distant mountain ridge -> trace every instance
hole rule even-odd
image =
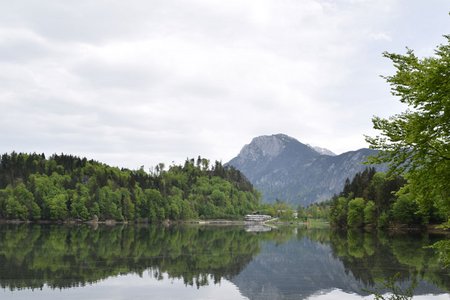
[[[226,164],[233,166],[242,172],[253,184],[259,190],[263,193],[263,201],[271,203],[279,199],[295,205],[300,204],[305,205],[326,200],[342,190],[346,178],[351,178],[358,172],[363,170],[368,166],[363,164],[369,156],[376,154],[376,150],[362,149],[336,155],[329,150],[304,144],[293,138],[284,134],[257,136],[248,144],[243,147],[238,156]],[[375,166],[381,171],[386,170],[385,166]]]
[[[309,146],[313,149],[320,154],[324,155],[335,156],[336,156],[336,154],[330,150],[328,149],[316,146],[312,146],[308,144],[308,146]]]

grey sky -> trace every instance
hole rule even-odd
[[[148,167],[159,162],[182,162],[185,158],[201,156],[226,162],[237,154],[242,146],[260,134],[285,133],[303,142],[327,148],[338,153],[365,147],[363,134],[372,134],[371,119],[372,115],[387,116],[400,112],[403,108],[390,94],[388,85],[378,75],[393,73],[391,62],[381,56],[383,51],[404,53],[407,45],[419,55],[432,55],[435,45],[444,42],[442,35],[450,33],[450,2],[446,0],[273,0],[106,1],[86,0],[71,1],[49,0],[0,0],[0,153],[14,151],[76,154],[118,166],[137,168],[142,165]]]

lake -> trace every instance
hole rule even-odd
[[[388,278],[396,278],[396,283],[405,289],[413,285],[416,299],[450,299],[450,270],[442,267],[434,250],[425,247],[445,237],[431,234],[389,234],[380,232],[366,233],[356,231],[342,232],[333,232],[328,229],[313,229],[285,227],[274,229],[258,227],[228,226],[173,226],[169,227],[149,226],[101,226],[23,225],[0,225],[0,299],[321,299],[374,299],[369,291],[388,292],[380,282]]]

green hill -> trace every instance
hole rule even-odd
[[[57,221],[76,220],[85,221],[95,219],[103,220],[159,222],[165,220],[182,220],[202,218],[237,218],[255,209],[259,204],[259,194],[242,174],[233,167],[224,167],[219,161],[210,166],[209,160],[202,158],[186,160],[185,165],[174,165],[165,170],[164,164],[160,164],[147,174],[142,168],[138,170],[119,169],[91,160],[70,155],[53,155],[47,159],[44,154],[13,153],[3,154],[0,163],[0,219],[8,219]]]

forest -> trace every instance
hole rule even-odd
[[[334,197],[329,204],[329,217],[330,223],[334,226],[344,228],[360,228],[366,226],[382,228],[399,226],[418,227],[429,224],[439,224],[445,222],[447,217],[443,211],[434,206],[429,207],[427,210],[423,209],[415,199],[409,195],[402,192],[401,188],[406,184],[406,180],[401,176],[388,177],[385,173],[376,172],[374,168],[368,168],[362,172],[356,174],[352,181],[347,179],[343,190],[340,194]]]
[[[216,161],[212,166],[206,158],[187,159],[183,165],[172,165],[166,171],[163,163],[159,164],[149,172],[144,171],[143,167],[138,170],[121,169],[84,158],[64,154],[47,157],[43,154],[12,153],[2,154],[0,162],[0,220],[63,221],[113,220],[118,221],[160,222],[167,220],[186,220],[202,218],[237,218],[253,211],[259,206],[260,196],[247,179],[237,170],[231,167],[224,167],[221,162]]]
[[[347,179],[341,192],[328,201],[314,204],[307,207],[298,207],[298,217],[303,220],[312,219],[327,219],[333,228],[355,229],[362,228],[377,228],[381,229],[392,228],[414,228],[419,229],[431,224],[441,224],[447,222],[449,216],[436,204],[424,207],[416,198],[404,191],[408,181],[403,176],[377,172],[375,168],[369,167],[363,171],[356,174],[352,180]]]

